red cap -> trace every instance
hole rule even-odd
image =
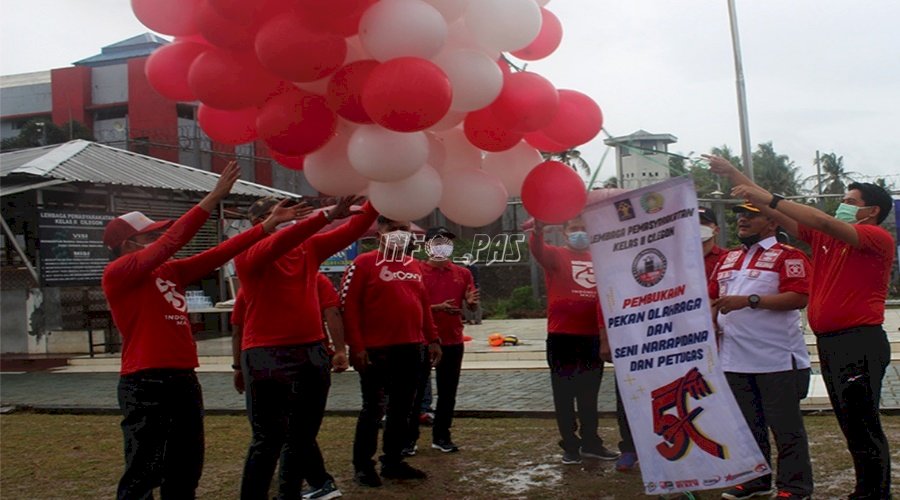
[[[156,222],[146,216],[142,213],[137,211],[133,211],[113,219],[108,223],[105,229],[103,239],[105,245],[111,249],[116,249],[126,241],[135,236],[164,229],[172,224],[173,220],[165,220]]]

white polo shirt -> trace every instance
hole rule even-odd
[[[801,327],[800,310],[776,311],[765,309],[752,309],[748,307],[725,314],[719,313],[717,321],[723,332],[719,355],[724,371],[739,373],[767,373],[791,370],[795,366],[799,368],[809,368],[810,362]],[[763,240],[747,248],[732,250],[722,255],[710,279],[710,295],[712,299],[728,295],[773,295],[790,291],[808,295],[810,265],[806,255],[798,249],[779,243],[774,236]]]

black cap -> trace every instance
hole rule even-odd
[[[717,224],[716,220],[715,215],[712,210],[704,207],[698,207],[698,214],[701,224]]]
[[[426,240],[430,240],[436,237],[441,236],[450,239],[455,239],[456,235],[450,231],[446,227],[440,226],[436,226],[428,229],[425,236]]]
[[[259,199],[250,206],[247,211],[247,216],[252,222],[266,215],[279,201],[277,198],[269,196]]]
[[[736,213],[748,213],[746,212],[755,213],[760,213],[760,209],[748,202],[732,207],[732,211]]]

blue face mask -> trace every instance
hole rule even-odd
[[[857,222],[857,213],[861,207],[844,203],[840,203],[835,213],[835,218],[841,221],[853,224]]]
[[[580,250],[586,250],[589,246],[589,242],[588,233],[584,231],[575,231],[568,234],[568,240],[569,244],[572,248]]]

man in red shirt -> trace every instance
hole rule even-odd
[[[711,210],[704,207],[698,207],[698,214],[701,227],[700,229],[706,276],[707,281],[709,279],[719,259],[725,250],[718,246],[716,240],[719,233],[719,229],[714,214]]]
[[[892,208],[892,198],[884,189],[869,183],[851,183],[834,217],[812,207],[786,200],[759,187],[723,158],[708,155],[712,172],[728,177],[735,186],[731,195],[747,199],[760,208],[790,234],[809,243],[813,251],[808,318],[810,326],[816,335],[822,373],[833,409],[847,441],[856,473],[856,488],[849,498],[890,498],[890,478],[891,472],[889,446],[880,421],[879,410],[882,380],[890,358],[890,346],[883,328],[885,300],[895,249],[890,233],[880,227]]]
[[[450,430],[454,411],[464,349],[462,316],[463,306],[470,309],[477,308],[479,298],[471,272],[451,262],[454,234],[444,227],[432,227],[426,233],[425,250],[429,258],[421,266],[424,283],[430,297],[431,309],[441,342],[442,358],[436,369],[436,382],[438,395],[432,433],[432,448],[445,452],[456,452],[460,449],[452,442]],[[414,428],[412,444],[418,439],[418,425],[417,410],[420,404],[414,408],[411,424]],[[420,388],[430,383],[430,366],[427,366]]]
[[[279,472],[279,496],[285,498],[298,498],[304,477],[314,489],[316,497],[334,498],[341,495],[327,471],[315,440],[322,421],[330,385],[331,362],[322,325],[316,275],[322,262],[360,237],[373,222],[378,213],[367,203],[362,212],[335,229],[306,238],[298,224],[282,229],[270,238],[258,243],[236,258],[235,263],[246,305],[243,327],[241,365],[232,367],[243,371],[252,436],[242,478],[241,495],[242,499],[265,499],[282,449],[286,446]],[[318,231],[331,221],[345,218],[355,213],[350,209],[359,197],[344,197],[334,206],[307,220]],[[253,224],[258,224],[275,204],[273,199],[258,200],[247,212]],[[334,336],[336,351],[344,352],[343,340]]]
[[[600,335],[598,321],[598,295],[586,227],[581,217],[566,222],[563,227],[566,247],[549,246],[544,242],[543,223],[536,220],[529,246],[532,254],[544,270],[547,291],[548,317],[547,359],[551,370],[551,384],[558,427],[562,439],[560,445],[564,451],[562,460],[563,464],[579,464],[582,456],[614,461],[620,454],[607,450],[597,433],[598,421],[597,402],[603,371],[603,362],[600,358]],[[580,429],[576,420],[576,401]]]
[[[302,204],[289,209],[280,204],[261,225],[200,254],[185,259],[169,260],[173,255],[193,238],[239,177],[239,168],[231,162],[221,174],[215,188],[192,209],[176,221],[153,221],[137,211],[126,214],[109,221],[104,233],[104,244],[111,250],[112,260],[103,273],[102,284],[114,321],[123,338],[121,375],[118,387],[118,401],[123,414],[122,427],[125,444],[125,470],[118,486],[118,499],[149,498],[153,489],[160,486],[163,498],[193,498],[203,467],[204,443],[202,393],[194,370],[198,365],[196,345],[192,336],[184,294],[185,286],[208,274],[273,231],[278,224],[309,213],[310,208]],[[306,235],[311,234],[310,225],[305,222],[297,224]]]
[[[381,476],[394,479],[425,479],[426,474],[404,462],[402,453],[409,435],[409,417],[412,411],[421,365],[421,345],[427,342],[431,365],[437,365],[441,355],[440,341],[435,326],[420,264],[407,253],[411,237],[409,221],[392,221],[382,216],[378,220],[379,249],[359,255],[345,272],[341,289],[343,302],[346,339],[350,349],[352,365],[360,375],[362,406],[357,423],[353,447],[353,462],[357,484],[372,487],[382,486],[381,480],[375,471],[373,457],[377,449],[378,428],[382,415],[382,399],[385,394],[388,398],[384,428]]]

